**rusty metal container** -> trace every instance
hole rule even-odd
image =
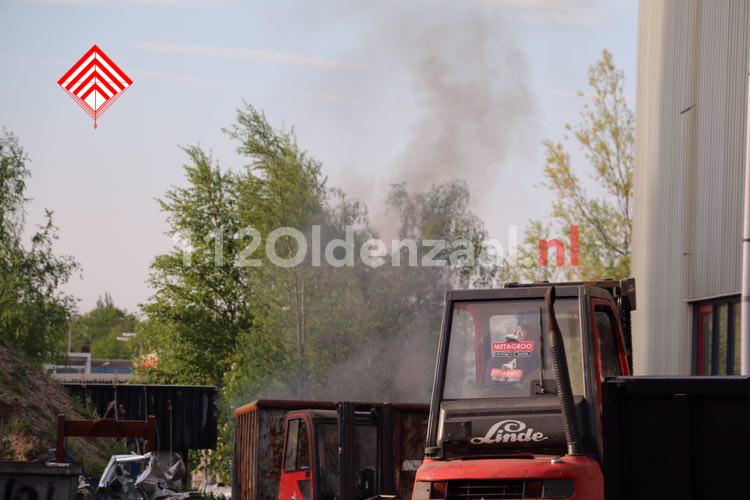
[[[326,401],[258,400],[236,409],[234,413],[235,423],[232,498],[244,500],[277,500],[284,443],[285,420],[288,412],[303,410],[337,410],[339,402]],[[416,471],[422,460],[429,406],[416,404],[394,404],[393,428],[383,431],[393,436],[393,452],[392,463],[396,487],[402,500],[410,498]],[[378,409],[384,403],[364,403]]]
[[[426,438],[426,432],[429,413],[429,405],[415,404],[395,405],[394,426],[394,474],[396,487],[399,493],[398,498],[406,500],[411,498],[417,470],[422,463]]]
[[[235,410],[235,429],[232,492],[232,499],[253,500],[277,500],[284,441],[285,420],[288,411],[307,409],[336,409],[336,403],[332,402],[311,401],[257,400]]]

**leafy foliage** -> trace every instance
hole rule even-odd
[[[117,339],[125,332],[134,332],[138,321],[134,315],[115,306],[111,296],[108,292],[98,298],[95,308],[85,314],[79,316],[70,326],[72,343],[71,348],[75,351],[80,350],[85,345],[89,346],[92,357],[106,359],[129,359],[132,355],[133,340],[123,342]]]
[[[226,475],[231,435],[229,407],[260,397],[274,397],[426,400],[430,385],[442,290],[472,280],[476,274],[465,252],[449,267],[407,267],[407,255],[397,267],[387,257],[379,268],[363,264],[358,250],[376,234],[369,224],[366,206],[327,186],[320,164],[299,147],[293,131],[273,128],[261,112],[248,105],[238,111],[236,123],[224,131],[238,143],[237,152],[245,166],[237,172],[223,170],[198,147],[185,147],[189,162],[185,167],[187,187],[172,188],[160,203],[170,225],[170,235],[183,239],[169,254],[159,256],[153,261],[150,282],[156,294],[143,310],[148,317],[138,326],[137,349],[144,354],[136,371],[141,379],[152,382],[209,383],[222,387],[224,419],[222,443],[216,453],[203,457],[204,466]],[[419,258],[427,252],[421,241],[433,239],[480,241],[486,232],[482,223],[468,209],[469,193],[465,183],[456,182],[411,194],[404,185],[394,185],[388,200],[401,220],[401,236],[419,241]],[[305,258],[290,265],[301,248],[294,236],[284,235],[268,243],[277,228],[292,228],[310,243]],[[414,354],[405,359],[404,345],[414,344]],[[448,249],[437,256],[450,260]],[[404,374],[407,369],[423,375]]]
[[[23,243],[25,226],[26,182],[30,174],[28,166],[29,158],[15,136],[5,130],[0,138],[0,338],[31,359],[38,361],[52,360],[62,351],[68,324],[75,311],[75,302],[72,296],[61,293],[60,288],[80,267],[72,257],[54,255],[53,242],[58,238],[50,210],[45,212],[45,221],[31,236],[29,246]]]
[[[147,356],[158,352],[157,376],[148,372],[145,376],[171,383],[220,384],[228,365],[227,361],[236,346],[239,333],[250,326],[249,298],[254,286],[242,269],[232,265],[214,265],[217,260],[229,263],[234,262],[241,248],[238,240],[218,236],[235,234],[241,228],[237,210],[238,182],[236,174],[221,171],[212,158],[198,147],[185,147],[189,163],[184,167],[189,187],[173,187],[159,202],[170,226],[169,234],[181,244],[189,244],[189,249],[175,245],[173,252],[154,258],[148,282],[155,291],[153,299],[142,308],[148,319],[138,330],[137,349]],[[140,373],[154,369],[147,366]]]
[[[553,222],[532,221],[527,230],[520,256],[523,265],[515,279],[523,280],[546,279],[595,279],[607,277],[620,278],[629,276],[632,241],[634,150],[635,124],[634,115],[624,95],[624,73],[615,66],[612,54],[605,50],[602,57],[589,68],[589,91],[577,93],[586,100],[578,125],[565,125],[572,137],[565,138],[576,143],[585,159],[592,167],[592,179],[595,183],[595,195],[587,190],[573,166],[570,153],[563,143],[551,140],[545,141],[546,163],[544,168],[545,180],[543,185],[555,194],[551,215]],[[563,234],[566,247],[570,248],[570,228],[577,224],[580,234],[580,267],[554,268],[541,269],[537,264],[538,242],[552,234]]]

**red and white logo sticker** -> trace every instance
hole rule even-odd
[[[95,120],[134,82],[100,49],[95,45],[57,82],[94,120],[94,128],[98,127]]]
[[[493,342],[492,347],[493,356],[506,356],[516,354],[531,353],[534,349],[534,341],[521,341],[517,342]]]

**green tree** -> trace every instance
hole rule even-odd
[[[247,105],[237,111],[236,123],[224,131],[235,141],[244,168],[225,172],[198,148],[185,148],[192,162],[186,167],[187,187],[170,189],[162,203],[173,236],[187,241],[153,261],[150,283],[156,293],[143,310],[147,318],[138,326],[137,349],[144,354],[136,369],[141,379],[153,382],[213,383],[220,386],[222,397],[222,435],[217,452],[203,458],[205,464],[226,477],[231,447],[231,421],[229,407],[261,397],[348,399],[388,398],[400,390],[401,400],[426,399],[435,355],[431,347],[436,344],[442,293],[449,286],[473,280],[476,273],[462,264],[441,268],[397,266],[368,267],[358,256],[362,244],[377,235],[369,225],[366,206],[349,198],[340,190],[327,187],[321,165],[300,148],[293,131],[273,128],[261,111]],[[484,226],[468,209],[469,193],[464,183],[454,183],[411,194],[402,186],[393,187],[390,207],[400,215],[402,236],[416,239],[479,240],[485,233]],[[289,266],[300,248],[296,239],[288,235],[279,237],[269,253],[267,242],[280,227],[299,232],[308,246],[305,258]],[[343,261],[340,267],[328,264],[324,248],[338,240],[339,246],[333,256]],[[410,384],[399,385],[405,366],[421,372]],[[313,260],[314,245],[320,245],[320,264]],[[354,259],[345,263],[344,250],[348,245]],[[412,346],[406,359],[404,345]],[[421,256],[426,251],[419,242]]]
[[[632,245],[633,190],[635,119],[624,93],[624,73],[616,67],[611,53],[604,50],[600,59],[589,68],[589,91],[577,93],[585,102],[578,125],[566,125],[566,129],[572,136],[565,136],[565,141],[575,143],[590,165],[594,194],[585,188],[573,164],[568,148],[563,142],[548,140],[544,143],[546,159],[544,170],[545,179],[543,186],[552,191],[555,197],[551,214],[552,222],[532,221],[527,230],[519,256],[521,265],[516,277],[524,280],[543,279],[595,279],[607,277],[620,278],[629,276]],[[548,239],[551,234],[560,235],[570,249],[570,226],[579,226],[579,267],[541,268],[537,262],[539,239]]]
[[[363,351],[376,353],[367,362],[378,370],[371,370],[367,379],[381,385],[378,393],[365,395],[391,400],[415,402],[427,402],[431,388],[445,289],[489,286],[498,270],[497,265],[487,265],[481,258],[481,243],[488,236],[484,224],[470,209],[470,194],[467,184],[462,181],[453,181],[412,192],[403,184],[392,185],[387,207],[399,217],[399,237],[416,241],[420,257],[436,250],[435,241],[446,241],[446,246],[435,254],[433,260],[445,264],[435,267],[421,265],[416,267],[391,266],[372,277],[372,282],[383,288],[390,299],[383,302],[377,315],[391,319],[387,330],[381,332],[373,346],[368,345]],[[407,261],[404,253],[400,261]]]
[[[125,332],[134,332],[138,321],[136,317],[125,310],[116,307],[110,294],[108,292],[98,298],[95,308],[85,314],[79,316],[71,325],[72,350],[79,350],[85,345],[89,346],[92,357],[106,359],[130,359],[132,355],[133,340],[121,341],[117,339]]]
[[[188,186],[171,188],[159,202],[169,225],[168,234],[177,242],[170,253],[158,256],[152,262],[148,283],[156,291],[150,302],[141,307],[148,319],[138,329],[136,348],[150,359],[159,359],[155,365],[137,360],[135,373],[150,379],[173,383],[212,384],[221,385],[231,355],[236,347],[239,333],[249,328],[251,320],[249,302],[255,287],[242,268],[233,265],[243,247],[242,242],[234,238],[241,226],[238,211],[238,178],[233,172],[223,172],[213,159],[197,146],[184,147],[189,160],[185,167]]]
[[[0,339],[33,360],[41,362],[55,358],[64,348],[69,321],[75,313],[75,299],[71,296],[63,293],[59,290],[80,267],[72,257],[55,255],[52,246],[57,236],[51,211],[45,211],[45,221],[31,236],[29,246],[23,243],[26,216],[25,205],[29,200],[26,196],[26,182],[30,175],[28,164],[30,160],[17,138],[11,133],[4,131],[0,139]]]
[[[419,242],[421,255],[433,247],[424,248],[423,241],[445,241],[447,246],[435,254],[435,259],[445,261],[447,265],[440,268],[437,272],[455,286],[472,287],[485,287],[496,285],[501,269],[498,264],[484,259],[482,255],[484,249],[482,245],[488,235],[483,221],[469,210],[470,192],[466,182],[457,180],[438,185],[433,185],[428,190],[417,192],[409,192],[405,183],[392,185],[388,200],[389,208],[399,216],[400,223],[399,236]]]
[[[268,122],[264,114],[247,104],[244,109],[238,110],[236,123],[224,131],[239,144],[237,151],[248,163],[242,181],[240,212],[245,227],[250,227],[257,231],[257,236],[266,242],[273,231],[282,228],[290,228],[310,236],[312,223],[320,222],[327,192],[319,163],[307,155],[298,145],[293,131],[275,130]],[[308,266],[294,265],[281,267],[276,263],[269,261],[270,254],[261,250],[255,258],[259,258],[261,265],[247,271],[264,285],[258,287],[254,310],[257,319],[254,337],[278,340],[287,350],[286,360],[293,360],[290,367],[284,373],[296,373],[296,393],[301,398],[305,390],[308,370],[310,317],[309,308],[314,292],[315,277]],[[277,240],[273,252],[283,263],[290,262],[298,253],[298,243],[293,237],[285,236]]]
[[[164,382],[206,383],[220,385],[224,402],[231,400],[235,388],[252,398],[262,388],[276,384],[302,392],[311,368],[309,304],[315,287],[308,268],[272,266],[265,252],[248,253],[254,241],[264,241],[274,229],[284,227],[306,230],[323,213],[322,204],[326,192],[319,165],[298,148],[293,133],[271,128],[263,114],[249,106],[238,110],[236,124],[224,131],[238,143],[238,153],[245,165],[238,173],[223,170],[198,147],[185,148],[190,160],[186,168],[187,187],[171,189],[160,203],[169,223],[171,236],[182,241],[169,254],[158,256],[151,266],[150,285],[156,290],[152,300],[142,308],[147,318],[139,327],[137,349],[145,354],[137,365],[137,373],[144,380]],[[217,453],[203,458],[206,464],[227,474],[226,456],[231,435],[224,435]],[[294,240],[284,236],[278,240],[275,249],[281,260],[286,261],[296,253]],[[222,419],[229,421],[230,416],[223,406]],[[263,266],[255,266],[251,259],[261,259]]]

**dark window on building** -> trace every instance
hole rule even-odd
[[[697,375],[739,375],[741,367],[740,360],[740,310],[739,297],[735,296],[708,301],[697,302],[693,304],[693,322],[694,340],[693,373]]]

